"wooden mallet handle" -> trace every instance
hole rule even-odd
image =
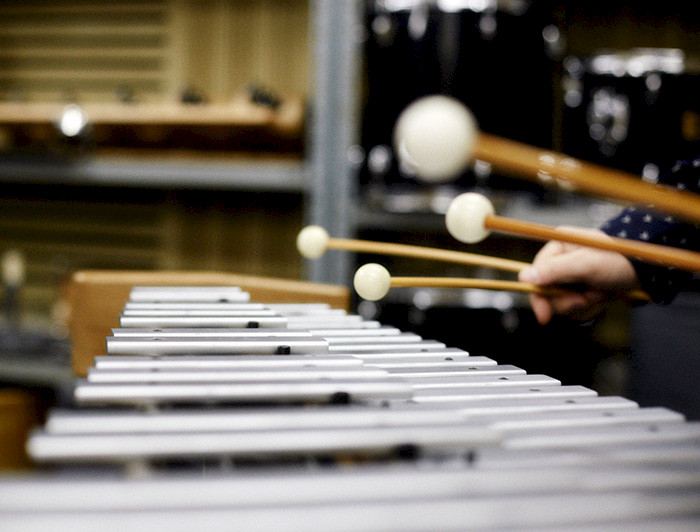
[[[527,267],[530,263],[478,254],[411,245],[351,239],[328,238],[328,248],[383,255],[425,259],[466,265],[483,266],[506,271],[518,272]]]
[[[578,233],[535,223],[516,220],[496,215],[495,210],[489,199],[477,193],[463,193],[453,200],[447,210],[445,220],[447,228],[451,235],[461,242],[470,243],[479,242],[488,236],[491,231],[513,234],[539,240],[552,240],[617,252],[627,256],[658,264],[700,273],[700,254],[686,250],[654,244],[607,236]]]
[[[544,287],[529,283],[516,281],[485,279],[438,277],[397,277],[391,276],[391,286],[402,287],[464,288],[509,291],[538,294],[546,296],[562,295],[567,293],[571,293],[571,289],[556,286]],[[621,295],[626,299],[650,301],[649,295],[638,289]]]
[[[375,263],[370,263],[362,266],[356,271],[353,282],[356,291],[362,298],[373,301],[381,299],[386,295],[391,287],[455,288],[512,291],[541,294],[547,296],[553,296],[571,293],[571,289],[564,287],[542,287],[534,284],[515,281],[510,281],[487,279],[437,277],[392,277],[385,267]],[[642,291],[632,291],[619,296],[623,298],[647,301],[651,298]]]
[[[519,261],[463,252],[411,245],[390,243],[353,239],[330,237],[323,227],[311,225],[301,230],[296,241],[297,248],[301,255],[311,259],[318,258],[329,249],[343,250],[347,251],[432,260],[466,265],[483,266],[517,273],[528,266],[528,263]]]
[[[668,186],[649,183],[632,174],[583,161],[552,151],[544,150],[519,142],[480,132],[475,143],[474,158],[488,162],[498,169],[513,175],[546,184],[550,181],[560,182],[563,186],[588,194],[596,195],[654,209],[683,218],[696,223],[700,223],[700,196],[689,192],[684,192]]]
[[[494,231],[519,235],[539,240],[553,240],[617,252],[627,256],[658,264],[682,269],[695,272],[700,272],[700,253],[649,243],[613,237],[600,237],[575,233],[539,224],[511,219],[494,215],[488,215],[484,221],[484,227]]]

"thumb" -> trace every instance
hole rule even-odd
[[[523,271],[524,277],[534,283],[542,286],[558,284],[587,283],[594,281],[598,266],[595,261],[596,256],[581,249],[550,257],[546,260],[536,261],[527,271]]]
[[[521,270],[518,274],[518,280],[522,282],[535,284],[537,285],[541,285],[541,279],[537,266],[531,265]]]

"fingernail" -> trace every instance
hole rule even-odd
[[[527,267],[520,272],[519,277],[520,281],[529,283],[538,284],[539,282],[539,275],[535,267]]]

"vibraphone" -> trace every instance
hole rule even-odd
[[[600,396],[588,388],[570,385],[435,342],[322,304],[255,304],[244,291],[229,287],[141,287],[135,287],[112,334],[106,339],[106,355],[97,356],[86,378],[75,382],[75,407],[51,410],[44,426],[31,435],[26,446],[34,460],[43,465],[39,473],[0,480],[0,529],[194,530],[563,530],[700,530],[700,424],[688,422],[679,414],[663,408],[643,408],[625,398]]]

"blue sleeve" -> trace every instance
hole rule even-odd
[[[610,236],[626,238],[696,251],[700,251],[700,231],[698,225],[680,220],[673,217],[640,208],[633,207],[624,210],[621,214],[605,223],[601,229]],[[698,279],[692,272],[660,266],[637,260],[631,260],[643,289],[649,294],[654,302],[666,304],[671,302],[679,292],[686,290]],[[700,191],[700,158],[693,160],[678,162],[669,173],[659,179],[659,183],[696,193]]]

